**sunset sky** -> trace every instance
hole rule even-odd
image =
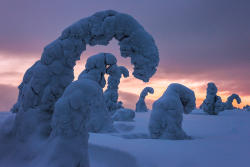
[[[17,87],[22,81],[23,76],[26,70],[38,60],[40,59],[44,47],[60,36],[61,32],[73,23],[81,19],[92,15],[96,12],[111,9],[119,12],[128,14],[135,18],[154,39],[159,50],[160,56],[160,62],[156,74],[152,77],[148,83],[144,83],[132,76],[133,67],[130,62],[130,58],[125,59],[120,56],[118,41],[112,40],[108,46],[87,46],[87,50],[83,53],[80,60],[75,67],[75,77],[77,78],[80,73],[85,67],[86,59],[92,55],[102,52],[106,52],[114,54],[118,60],[118,65],[127,67],[131,74],[129,78],[122,79],[119,88],[119,100],[123,101],[125,107],[135,109],[135,105],[143,88],[147,86],[151,86],[155,89],[155,93],[146,97],[147,106],[151,109],[153,101],[158,99],[166,89],[170,83],[179,83],[184,85],[191,89],[195,92],[197,101],[197,108],[205,98],[207,85],[208,82],[214,82],[218,89],[217,95],[222,97],[223,103],[233,93],[239,94],[243,102],[239,105],[234,101],[234,106],[243,108],[242,107],[250,102],[250,0],[244,0],[128,0],[44,0],[40,1],[28,0],[0,0],[0,111],[9,111],[12,106],[16,101],[18,96],[18,91]]]

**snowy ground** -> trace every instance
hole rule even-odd
[[[119,131],[121,133],[115,134],[98,134],[90,133],[89,146],[89,151],[91,166],[94,167],[134,167],[138,166],[143,167],[212,167],[250,167],[250,120],[250,112],[243,110],[223,111],[216,116],[206,115],[200,110],[198,109],[187,115],[184,115],[183,128],[188,135],[193,137],[193,140],[182,140],[178,141],[149,139],[149,133],[147,128],[150,112],[146,113],[137,113],[134,122],[114,122],[115,126]],[[2,120],[11,113],[0,112],[0,123]]]

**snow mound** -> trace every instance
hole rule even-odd
[[[133,121],[134,117],[135,117],[135,113],[134,110],[130,109],[122,108],[124,109],[121,109],[117,110],[117,111],[112,117],[113,120],[116,121]]]

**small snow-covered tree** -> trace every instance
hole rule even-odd
[[[206,99],[203,101],[202,106],[203,111],[208,114],[213,115],[218,115],[219,112],[224,110],[224,109],[223,105],[224,106],[220,97],[216,95],[218,90],[214,83],[208,83],[207,86],[208,84]]]
[[[122,101],[119,101],[116,105],[116,107],[118,110],[124,108],[122,105],[123,104]]]
[[[107,107],[111,115],[115,115],[114,114],[118,109],[117,110],[118,93],[118,89],[119,89],[118,85],[120,84],[120,80],[122,76],[126,78],[129,76],[129,72],[125,67],[121,66],[119,66],[119,67],[115,64],[108,67],[107,72],[108,75],[109,73],[108,82],[108,86],[104,93],[104,94],[106,101]]]
[[[232,104],[232,103],[235,98],[237,102],[239,105],[241,102],[241,101],[240,97],[236,94],[233,94],[227,98],[226,104],[226,108],[224,109],[229,110],[233,110],[234,108]]]
[[[154,93],[154,89],[151,87],[145,87],[142,91],[140,95],[140,97],[137,103],[136,104],[136,110],[134,111],[139,112],[147,112],[148,110],[146,106],[145,99],[145,98],[148,94],[149,93],[153,94]]]
[[[245,105],[247,106],[243,106],[243,109],[248,109],[249,107],[249,105]]]
[[[155,139],[168,139],[175,140],[190,139],[190,137],[182,130],[183,113],[188,114],[196,107],[196,103],[195,102],[196,100],[194,92],[188,88],[180,84],[174,83],[175,84],[170,84],[162,96],[157,100],[153,103],[152,113],[151,113],[148,127],[151,137]]]

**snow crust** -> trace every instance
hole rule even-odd
[[[150,134],[153,139],[166,139],[175,140],[190,139],[190,137],[182,130],[183,113],[188,114],[196,107],[195,100],[196,100],[194,92],[190,89],[180,84],[175,83],[171,84],[170,84],[162,96],[157,100],[153,103],[152,112],[150,116],[148,127]]]
[[[135,117],[135,113],[134,110],[125,108],[124,108],[117,110],[117,111],[112,117],[113,120],[116,121],[133,121],[134,117]]]
[[[136,104],[136,108],[135,112],[147,112],[148,110],[147,106],[146,108],[145,98],[148,94],[149,93],[153,94],[154,93],[154,89],[151,87],[145,87],[142,91],[140,95],[140,97],[137,103]]]
[[[109,74],[108,81],[108,86],[104,93],[104,94],[106,101],[107,107],[111,115],[114,115],[118,109],[119,106],[117,106],[118,96],[118,89],[119,89],[118,85],[120,84],[120,80],[123,74],[124,79],[125,78],[129,77],[129,72],[126,68],[122,66],[118,66],[115,64],[107,68],[107,74]]]

